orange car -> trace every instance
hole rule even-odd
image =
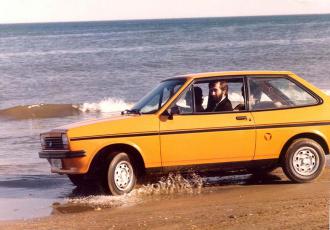
[[[288,177],[295,182],[309,182],[319,177],[325,167],[326,157],[329,152],[330,124],[330,97],[312,85],[290,72],[278,71],[246,71],[242,72],[220,72],[191,74],[168,79],[163,81],[132,108],[110,118],[81,122],[57,128],[41,135],[42,151],[38,154],[42,158],[46,158],[50,163],[52,173],[67,174],[73,183],[79,186],[94,181],[100,182],[111,194],[117,195],[129,192],[134,188],[138,178],[148,174],[162,174],[172,171],[224,172],[242,170],[251,173],[270,171],[275,168],[281,166]]]

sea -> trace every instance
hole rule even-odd
[[[24,219],[49,215],[54,212],[53,204],[75,196],[75,188],[65,176],[51,174],[48,162],[38,157],[40,148],[39,134],[58,126],[87,119],[104,117],[129,108],[154,87],[163,79],[183,74],[201,72],[243,70],[288,70],[296,73],[326,92],[330,94],[330,15],[299,15],[295,16],[276,16],[149,20],[86,22],[19,24],[0,24],[0,220]]]

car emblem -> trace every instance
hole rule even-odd
[[[48,147],[52,147],[52,142],[49,142],[48,145]]]

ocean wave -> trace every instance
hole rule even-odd
[[[0,110],[0,117],[2,118],[19,120],[22,119],[35,119],[39,118],[62,117],[75,115],[78,115],[80,112],[78,107],[74,105],[70,104],[39,104],[35,105],[17,106],[6,109]]]
[[[13,58],[26,57],[35,57],[53,55],[67,55],[88,54],[108,53],[121,52],[127,52],[129,51],[134,52],[149,51],[157,48],[150,46],[143,46],[145,47],[138,46],[134,46],[132,47],[128,47],[106,48],[96,48],[74,49],[55,50],[47,51],[42,51],[10,52],[4,52],[0,53],[0,57],[3,58],[10,58],[15,57]],[[171,47],[174,45],[167,45],[167,47]],[[164,48],[163,46],[162,49]]]
[[[130,103],[128,103],[121,99],[110,98],[106,98],[98,102],[90,103],[86,102],[81,104],[37,104],[33,105],[17,106],[1,110],[0,111],[0,118],[3,118],[13,120],[31,119],[50,118],[71,116],[75,116],[80,115],[84,113],[110,113],[122,111],[129,108],[133,105]]]
[[[86,113],[103,113],[105,114],[119,112],[132,107],[133,103],[126,102],[122,99],[114,98],[106,98],[97,102],[87,102],[80,104],[37,104],[33,105],[17,106],[5,109],[0,110],[0,118],[19,120],[24,119],[29,119],[50,118],[71,116],[80,115]],[[230,97],[231,100],[235,100],[239,101],[240,95],[233,94]],[[330,96],[330,89],[324,89],[323,91]]]

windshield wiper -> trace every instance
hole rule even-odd
[[[121,115],[128,114],[136,114],[141,115],[141,113],[139,109],[130,109],[132,110],[127,109],[123,111],[122,110]]]

